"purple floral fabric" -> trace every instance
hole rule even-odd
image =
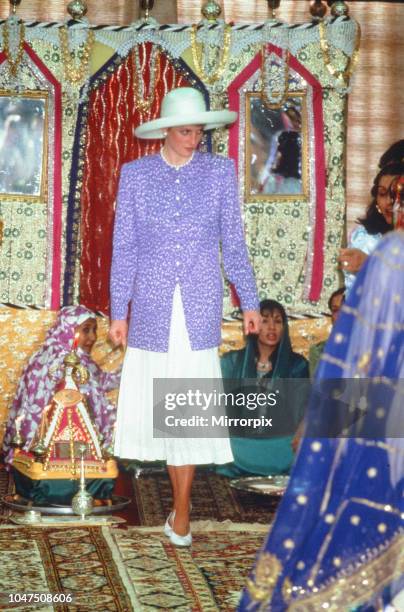
[[[130,308],[128,343],[130,347],[167,353],[173,300],[176,284],[180,287],[187,328],[192,349],[201,350],[218,346],[221,341],[221,329],[223,284],[220,258],[227,278],[236,286],[243,310],[257,310],[258,306],[256,284],[246,248],[234,161],[219,156],[196,152],[190,161],[177,169],[167,164],[159,154],[143,157],[122,167],[114,231],[114,244],[111,273],[111,319],[126,319]]]
[[[15,398],[10,409],[3,445],[3,449],[6,454],[6,461],[11,461],[12,455],[11,442],[15,432],[15,421],[17,417],[23,416],[20,429],[24,442],[23,449],[28,450],[39,425],[43,409],[49,404],[57,386],[63,378],[63,360],[67,353],[71,351],[74,338],[75,328],[89,318],[95,318],[95,313],[80,305],[62,308],[54,325],[48,332],[43,345],[29,360],[19,381]],[[106,396],[106,392],[119,386],[120,372],[111,373],[102,371],[86,352],[78,348],[77,351],[83,365],[88,369],[90,376],[88,383],[80,387],[80,391],[87,396],[95,423],[107,446],[111,443],[116,415],[115,407]]]

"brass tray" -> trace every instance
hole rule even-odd
[[[289,476],[285,475],[275,475],[273,476],[260,476],[244,477],[231,480],[229,484],[234,488],[240,490],[268,496],[282,496],[286,490],[289,480]]]
[[[9,508],[22,512],[27,511],[36,511],[43,514],[60,515],[68,515],[75,516],[71,506],[48,505],[36,505],[31,501],[24,498],[18,495],[4,495],[0,501]],[[120,496],[112,495],[110,504],[94,505],[92,510],[91,515],[98,515],[111,514],[126,507],[131,502],[130,498]]]

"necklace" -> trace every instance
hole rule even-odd
[[[217,70],[211,74],[206,73],[202,66],[202,48],[198,52],[197,36],[198,26],[193,23],[191,31],[191,45],[192,57],[195,69],[202,81],[210,85],[212,85],[220,79],[228,63],[231,40],[231,25],[225,25],[224,29],[223,48],[220,60],[218,62]]]
[[[264,371],[271,371],[272,369],[272,364],[270,361],[264,362],[262,362],[257,359],[256,361],[257,369],[257,370]]]
[[[162,147],[160,151],[160,154],[165,163],[172,168],[173,168],[178,171],[180,169],[188,165],[192,160],[194,156],[195,152],[194,150],[191,156],[188,160],[181,164],[175,164],[171,162],[167,159],[166,154],[164,151],[164,147]]]
[[[89,65],[89,61],[94,41],[94,32],[91,30],[88,31],[87,39],[84,46],[80,63],[76,66],[70,50],[69,51],[68,30],[68,26],[63,26],[59,28],[59,34],[64,70],[64,74],[67,81],[72,84],[77,84],[85,78]]]
[[[359,25],[357,22],[357,28],[354,51],[352,55],[348,60],[345,70],[338,70],[331,64],[330,49],[326,33],[326,27],[324,23],[320,21],[319,26],[320,46],[326,67],[330,75],[334,77],[339,88],[347,88],[349,85],[349,80],[353,73],[359,58],[359,51],[361,36],[361,30]]]
[[[157,45],[153,45],[153,46],[150,58],[150,74],[149,93],[147,97],[145,97],[145,83],[142,75],[144,65],[146,63],[146,50],[144,42],[143,45],[143,66],[141,66],[138,45],[134,46],[132,51],[135,68],[133,75],[133,83],[135,103],[136,108],[142,113],[149,111],[153,103],[155,96],[155,84],[160,72],[160,66],[161,62],[160,49]]]
[[[289,50],[282,49],[281,65],[282,75],[282,81],[278,95],[274,95],[273,88],[274,77],[268,75],[268,70],[267,65],[270,60],[270,56],[267,56],[267,46],[264,44],[262,52],[262,65],[261,69],[262,77],[262,97],[269,108],[274,109],[278,109],[282,107],[289,93],[289,70],[290,54]]]
[[[17,71],[18,67],[22,59],[24,51],[24,47],[25,27],[23,23],[20,24],[19,38],[18,51],[14,60],[11,56],[9,45],[9,32],[7,23],[4,23],[3,32],[3,51],[7,57],[8,65],[10,74],[15,78]]]

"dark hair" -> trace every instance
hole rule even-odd
[[[299,166],[300,158],[300,150],[301,146],[300,135],[294,131],[282,131],[278,138],[278,147],[277,151],[280,155],[279,161],[273,169],[274,172],[283,176],[286,178],[291,177],[301,179],[301,174]]]
[[[404,140],[399,140],[391,145],[380,158],[379,163],[379,167],[380,169],[384,168],[387,164],[404,162]]]
[[[344,285],[333,292],[329,298],[328,303],[328,307],[331,312],[331,310],[333,298],[339,295],[344,295],[346,291],[346,289]]]
[[[384,234],[392,230],[394,225],[387,223],[383,215],[379,213],[376,207],[377,205],[377,192],[380,180],[384,176],[398,176],[404,174],[404,163],[395,161],[393,161],[383,167],[376,176],[371,190],[372,200],[368,206],[364,217],[357,219],[357,222],[364,226],[367,232],[372,235],[379,233]]]
[[[282,304],[281,304],[275,300],[269,299],[265,299],[260,302],[260,313],[262,316],[265,311],[272,313],[277,309],[281,315],[283,324],[287,323],[287,315],[285,310]]]

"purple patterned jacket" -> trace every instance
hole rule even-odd
[[[189,163],[177,169],[167,164],[159,154],[148,156],[124,165],[121,172],[114,231],[111,277],[111,318],[121,320],[127,317],[130,303],[129,346],[151,351],[166,352],[168,347],[173,295],[176,284],[180,286],[187,328],[192,349],[198,350],[219,346],[221,339],[221,326],[223,285],[219,254],[220,242],[224,269],[229,280],[235,284],[243,310],[253,310],[259,308],[254,276],[249,262],[244,238],[234,163],[229,159],[209,154],[196,152]]]

